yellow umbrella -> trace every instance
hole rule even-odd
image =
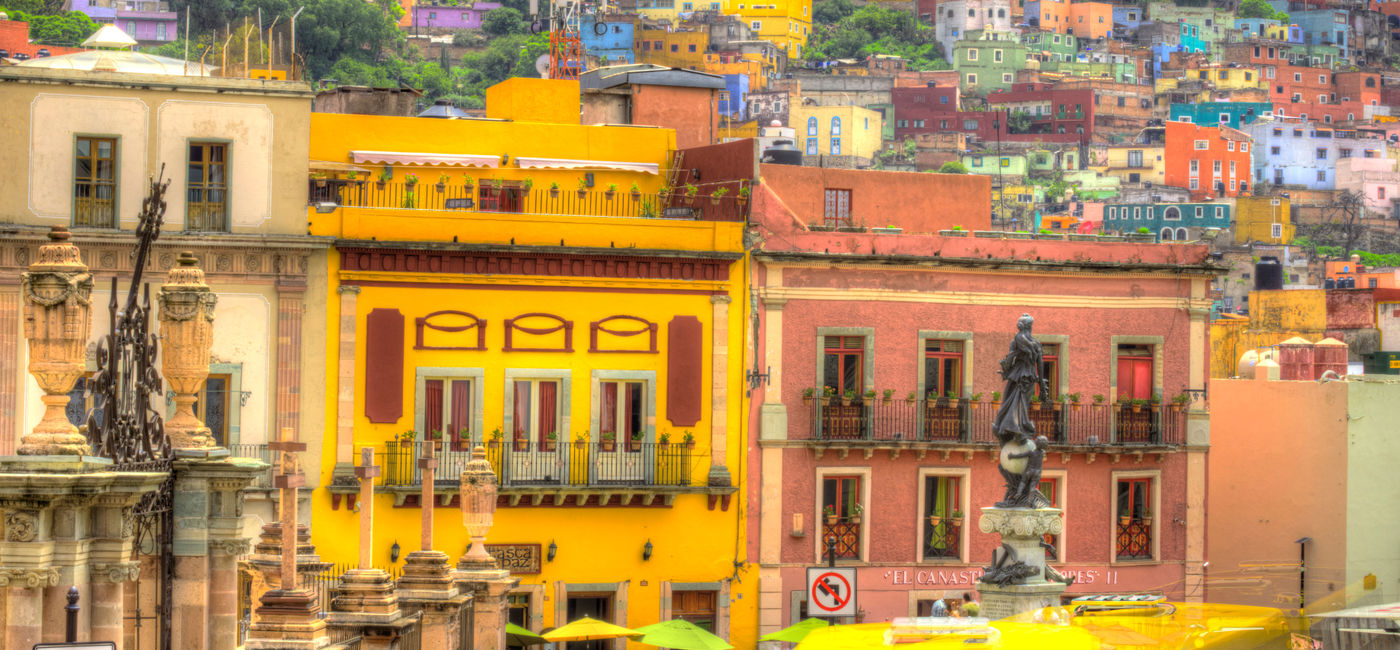
[[[543,638],[551,642],[600,640],[622,638],[639,639],[645,635],[640,632],[594,619],[586,616],[582,618],[543,634]]]

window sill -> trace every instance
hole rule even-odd
[[[1159,559],[1153,559],[1131,560],[1112,560],[1109,564],[1110,567],[1154,566],[1163,564],[1163,562]]]

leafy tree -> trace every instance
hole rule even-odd
[[[1010,113],[1007,118],[1007,125],[1009,133],[1016,134],[1028,133],[1032,120],[1031,115],[1026,112],[1017,110]]]
[[[5,11],[14,19],[15,12],[22,12],[26,14],[51,15],[63,13],[64,0],[8,0],[4,4]]]
[[[183,29],[187,7],[189,11],[190,32],[198,34],[226,29],[236,16],[241,19],[241,15],[236,10],[240,3],[233,0],[170,0],[170,9],[180,15],[180,24]],[[256,8],[252,11],[256,15]]]
[[[260,8],[265,22],[270,24],[274,16],[287,21],[300,5],[306,6],[296,22],[298,54],[304,59],[307,70],[312,78],[324,77],[331,67],[342,58],[348,56],[367,62],[374,62],[384,50],[396,48],[403,39],[396,25],[398,13],[386,10],[379,2],[372,3],[361,0],[243,0],[245,12],[256,13]]]
[[[936,42],[933,29],[916,21],[910,12],[871,4],[860,8],[832,24],[818,25],[810,36],[805,54],[807,59],[824,60],[847,58],[860,58],[875,54],[893,55],[905,58],[912,69],[949,69]],[[842,1],[838,0],[824,0],[823,4]],[[835,15],[835,9],[828,9],[829,15]]]
[[[965,174],[969,173],[966,167],[960,161],[947,161],[937,171],[937,173],[956,174]]]
[[[824,0],[814,3],[813,10],[814,23],[832,25],[851,15],[855,12],[855,7],[851,0]]]
[[[47,15],[43,14],[32,14],[16,9],[7,9],[6,13],[14,20],[28,23],[30,41],[37,43],[59,45],[76,46],[97,31],[100,25],[81,12],[77,11]]]
[[[482,30],[488,34],[495,36],[505,36],[515,34],[524,34],[526,30],[521,12],[507,7],[502,7],[486,12],[482,22]]]

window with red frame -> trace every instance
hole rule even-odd
[[[523,194],[520,187],[496,187],[483,181],[480,188],[480,211],[487,212],[495,212],[518,213],[522,212]]]
[[[1049,392],[1048,396],[1051,400],[1059,396],[1060,344],[1042,344],[1042,376],[1049,384]]]
[[[453,379],[426,379],[425,383],[424,404],[424,426],[427,434],[442,433],[441,439],[448,441],[452,451],[467,451],[471,449],[471,380]],[[467,437],[464,441],[459,433],[467,431]]]
[[[1149,399],[1153,392],[1153,359],[1152,350],[1149,345],[1118,345],[1116,358],[1117,370],[1117,392],[1119,398]]]
[[[1059,478],[1043,478],[1038,485],[1038,489],[1049,502],[1051,507],[1060,508],[1059,493]],[[1044,542],[1054,548],[1047,550],[1047,560],[1060,561],[1060,554],[1057,535],[1047,533],[1043,536]]]
[[[826,336],[823,341],[824,351],[823,386],[833,388],[838,396],[850,390],[859,395],[863,392],[863,376],[864,336]]]
[[[614,434],[616,441],[629,441],[634,439],[637,433],[645,431],[643,423],[643,407],[645,402],[644,383],[637,381],[602,381],[600,385],[601,394],[600,398],[599,430],[601,434]],[[625,446],[631,451],[640,451],[639,447]]]
[[[951,340],[925,340],[924,355],[925,392],[932,397],[945,397],[951,392],[956,397],[961,395],[962,365],[965,346],[963,341]]]
[[[822,492],[821,513],[823,525],[823,535],[822,546],[823,558],[827,557],[832,539],[835,541],[835,553],[838,558],[860,558],[860,525],[852,520],[852,516],[861,514],[857,506],[860,502],[861,476],[827,476],[822,479]],[[837,518],[834,524],[829,523],[828,513],[833,513]]]
[[[1152,559],[1152,522],[1151,518],[1152,478],[1132,478],[1117,480],[1117,512],[1119,519],[1115,524],[1117,532],[1116,541],[1116,560]]]

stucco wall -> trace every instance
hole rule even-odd
[[[1213,380],[1211,387],[1211,427],[1214,433],[1208,473],[1207,520],[1208,601],[1290,608],[1297,606],[1299,538],[1313,537],[1308,549],[1308,600],[1316,600],[1340,587],[1346,563],[1349,531],[1348,504],[1348,387],[1353,384],[1258,380]]]
[[[766,164],[759,166],[763,182],[773,190],[785,208],[806,224],[820,225],[825,209],[824,188],[851,189],[853,220],[858,224],[872,227],[893,224],[905,228],[905,232],[929,233],[959,225],[968,230],[987,229],[990,222],[990,178],[974,175],[897,172],[876,172]]]
[[[1345,329],[1374,328],[1376,316],[1374,294],[1368,290],[1335,290],[1326,292],[1327,328],[1332,329]]]
[[[1380,593],[1368,596],[1372,602],[1383,603],[1394,602],[1400,593],[1400,509],[1386,505],[1391,502],[1389,497],[1400,493],[1400,474],[1395,471],[1395,459],[1400,456],[1400,438],[1395,435],[1396,404],[1400,402],[1400,381],[1390,377],[1376,379],[1348,383],[1349,430],[1347,439],[1346,544],[1346,584],[1358,582],[1370,573],[1377,576]]]

